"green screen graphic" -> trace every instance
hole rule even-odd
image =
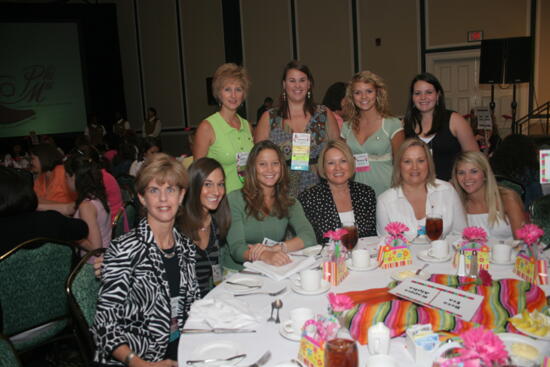
[[[83,131],[86,124],[86,114],[77,23],[7,23],[0,23],[0,43],[2,50],[0,60],[0,137],[23,136],[28,135],[31,130],[39,134],[51,134]]]

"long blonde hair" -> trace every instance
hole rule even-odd
[[[501,193],[489,163],[485,155],[479,152],[462,152],[456,157],[452,172],[451,182],[454,186],[465,208],[468,195],[464,189],[461,186],[458,181],[456,172],[459,164],[466,163],[472,164],[483,172],[485,181],[484,184],[484,192],[486,204],[488,208],[488,222],[490,226],[492,226],[502,219],[507,223],[507,222],[501,197]]]

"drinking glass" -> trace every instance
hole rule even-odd
[[[349,226],[347,227],[343,227],[347,232],[346,234],[341,237],[341,241],[345,248],[350,252],[353,250],[356,245],[358,241],[358,231],[356,226]]]
[[[358,350],[355,341],[349,339],[337,338],[328,341],[325,345],[325,367],[358,367]]]
[[[443,222],[442,215],[438,214],[429,214],[426,219],[426,234],[431,241],[434,241],[440,239],[443,229]]]

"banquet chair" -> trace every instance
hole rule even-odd
[[[125,228],[126,222],[128,226],[128,230],[134,229],[136,222],[137,210],[132,201],[127,201],[124,205],[119,211],[116,215],[113,221],[112,226],[112,237],[113,239],[127,232]]]
[[[21,367],[22,365],[16,353],[11,344],[7,338],[0,334],[0,367]]]
[[[546,245],[546,248],[550,247],[550,195],[546,195],[532,202],[530,209],[531,221],[540,227],[544,230],[544,234],[542,238],[542,242]]]
[[[73,318],[74,332],[77,338],[78,345],[83,359],[88,366],[92,366],[93,354],[95,349],[92,337],[89,330],[92,325],[94,319],[99,289],[100,285],[100,281],[95,275],[92,263],[88,265],[88,260],[92,257],[102,255],[105,251],[104,247],[88,252],[75,267],[69,276],[66,283],[66,291],[69,298],[69,304],[71,313]]]
[[[78,247],[72,243],[59,240],[43,238],[37,238],[22,243],[0,257],[0,333],[7,337],[19,356],[38,347],[65,338],[73,337],[68,326],[70,322],[70,315],[67,300],[67,296],[64,290],[66,280],[78,258],[77,253]]]

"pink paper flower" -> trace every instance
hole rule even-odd
[[[484,269],[480,269],[478,274],[483,286],[492,286],[492,277],[488,271]]]
[[[448,367],[463,363],[463,366],[477,367],[482,366],[486,366],[501,365],[506,363],[508,359],[508,353],[504,344],[499,337],[495,335],[492,331],[479,327],[464,332],[461,336],[463,343],[463,348],[458,348],[458,357],[448,359],[440,363],[441,367]]]
[[[353,308],[354,306],[352,299],[346,295],[340,294],[340,295],[330,292],[328,295],[330,305],[334,312],[340,312]]]
[[[471,242],[475,242],[478,241],[483,242],[487,242],[487,234],[485,230],[483,228],[479,227],[471,226],[473,227],[468,227],[464,229],[463,234],[463,238]]]
[[[323,236],[324,238],[328,238],[334,240],[340,240],[344,235],[348,233],[347,229],[341,228],[334,231],[330,230],[326,232]]]
[[[391,222],[386,225],[385,229],[387,233],[394,237],[398,236],[409,230],[409,228],[404,224],[400,222]]]
[[[522,239],[526,244],[531,245],[537,242],[544,233],[544,231],[535,224],[525,224],[524,226],[516,230],[516,234],[517,238]]]

